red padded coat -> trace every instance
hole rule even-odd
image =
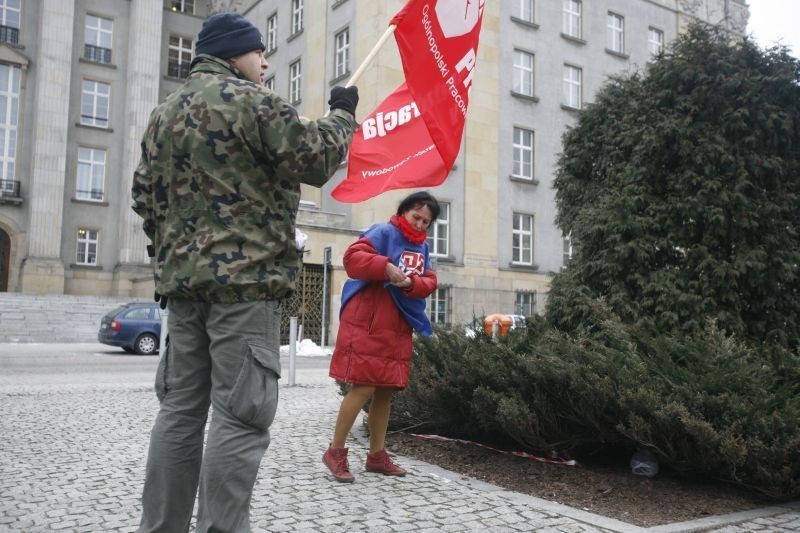
[[[412,340],[412,329],[394,303],[389,292],[383,285],[388,279],[385,270],[389,258],[378,254],[367,238],[361,238],[350,246],[345,253],[343,261],[348,276],[355,279],[371,280],[369,284],[353,296],[342,311],[336,344],[330,366],[329,375],[336,380],[354,384],[403,389],[407,386],[413,349]],[[437,279],[434,271],[429,269],[421,276],[411,275],[412,286],[403,293],[410,298],[426,298],[437,288]]]

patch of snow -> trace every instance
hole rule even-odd
[[[321,357],[330,356],[333,350],[329,347],[321,347],[316,344],[310,339],[306,338],[296,343],[296,356],[301,357]],[[289,354],[290,344],[280,346],[280,356],[288,356]]]

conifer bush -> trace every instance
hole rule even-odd
[[[601,448],[621,450],[649,449],[657,455],[662,466],[682,473],[705,476],[749,487],[775,499],[798,498],[800,488],[800,355],[783,347],[764,345],[753,347],[721,332],[713,323],[691,336],[665,335],[645,326],[627,325],[610,313],[592,329],[573,335],[558,331],[541,319],[534,319],[527,330],[515,331],[495,342],[483,334],[471,339],[457,332],[439,332],[434,339],[417,339],[409,388],[395,397],[391,423],[393,429],[406,428],[515,447],[542,454],[569,449],[579,459],[582,451]]]
[[[532,318],[526,330],[515,330],[496,341],[481,333],[472,339],[455,332],[439,332],[434,339],[417,339],[409,388],[397,396],[390,424],[490,442],[499,441],[541,453],[566,449],[576,452],[601,447],[631,451],[643,447],[655,453],[663,467],[747,486],[775,499],[800,498],[800,62],[781,47],[764,51],[748,40],[736,41],[722,31],[694,26],[668,51],[644,71],[610,81],[567,132],[555,182],[558,226],[573,239],[574,254],[567,269],[553,276],[545,318]]]

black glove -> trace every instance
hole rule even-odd
[[[359,100],[357,86],[346,87],[336,86],[331,89],[330,98],[328,102],[331,110],[336,109],[342,109],[349,112],[355,116],[355,110]]]
[[[149,243],[146,247],[147,249],[148,257],[153,258],[155,255],[155,250],[154,245],[150,244]]]
[[[159,294],[160,293],[155,292],[154,295],[154,300],[159,303],[161,309],[166,309],[168,300],[167,296]]]

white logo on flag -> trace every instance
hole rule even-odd
[[[485,0],[438,0],[435,9],[440,26],[445,37],[449,38],[461,36],[471,32],[477,23],[484,6]]]

